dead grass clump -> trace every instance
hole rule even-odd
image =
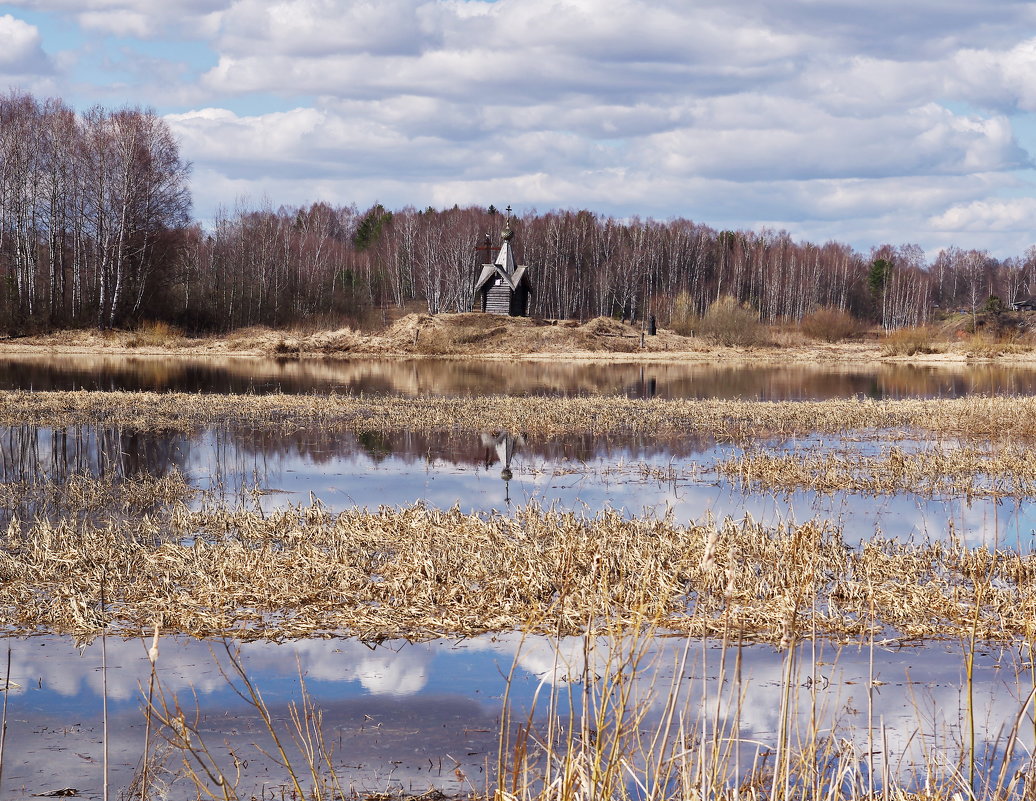
[[[404,316],[392,324],[389,328],[384,331],[384,338],[393,343],[403,345],[412,344],[419,336],[419,332],[423,329],[436,325],[436,319],[430,315],[417,313]]]
[[[401,352],[432,356],[448,355],[454,351],[451,345],[452,333],[446,330],[441,316],[434,316],[426,314],[412,314],[404,317],[394,323],[385,333],[382,338],[391,349]]]
[[[303,340],[300,349],[305,352],[311,352],[329,354],[350,352],[357,348],[365,339],[362,335],[350,328],[345,328],[336,330],[317,332]]]
[[[148,321],[140,324],[132,333],[126,341],[127,347],[134,348],[148,347],[171,348],[183,346],[185,338],[182,331],[175,326],[163,321]]]
[[[301,350],[301,346],[298,340],[294,338],[281,338],[272,344],[271,352],[277,356],[298,356]]]
[[[766,328],[760,321],[758,313],[746,304],[739,303],[737,299],[728,295],[717,300],[708,307],[699,325],[700,334],[720,345],[749,347],[765,344],[768,338]]]
[[[503,320],[517,326],[527,325],[533,322],[528,318],[511,318],[499,315],[476,312],[445,314],[437,316],[443,325],[450,328],[459,328],[465,330],[484,330],[498,327]]]
[[[583,350],[593,352],[632,352],[640,349],[641,330],[637,328],[609,317],[600,316],[591,320],[576,329],[574,347]]]
[[[801,325],[802,332],[814,340],[826,342],[837,342],[853,336],[859,332],[860,324],[852,315],[843,310],[831,307],[821,307],[803,319]]]
[[[768,336],[768,344],[778,348],[794,348],[803,347],[812,344],[813,340],[806,336],[798,326],[770,326]]]
[[[224,339],[224,346],[226,350],[234,352],[239,351],[254,350],[260,352],[272,352],[272,346],[282,338],[277,332],[264,326],[252,326],[247,328],[236,329],[227,334]]]
[[[481,343],[488,343],[489,341],[498,339],[507,333],[509,329],[505,326],[501,325],[460,335],[456,337],[455,342],[460,345],[465,345]]]
[[[936,335],[932,328],[924,326],[898,329],[889,333],[881,342],[881,353],[885,356],[909,356],[942,352],[944,347],[936,343]]]
[[[1000,357],[1004,355],[1026,353],[1031,352],[1033,348],[1032,344],[1016,336],[997,337],[987,333],[976,333],[965,339],[964,348],[966,355],[970,358],[991,359]]]

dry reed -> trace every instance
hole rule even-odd
[[[733,478],[744,488],[789,491],[803,489],[824,493],[847,491],[887,495],[906,492],[927,496],[984,497],[1020,497],[1036,495],[1036,462],[1032,459],[1030,450],[1015,444],[999,448],[963,446],[954,448],[928,447],[912,452],[895,447],[885,448],[879,456],[866,456],[858,452],[817,452],[773,453],[757,450],[720,463],[715,467],[719,472]]]
[[[28,509],[37,516],[65,514],[74,515],[85,513],[126,513],[147,510],[159,505],[165,505],[188,500],[197,493],[179,470],[174,469],[162,477],[144,476],[125,478],[116,475],[94,476],[76,474],[60,479],[46,477],[34,480],[26,479],[0,483],[0,509],[19,512]]]
[[[529,507],[511,517],[415,507],[334,513],[316,504],[265,514],[224,509],[193,511],[181,506],[167,519],[147,516],[102,525],[64,521],[9,528],[0,544],[0,625],[15,631],[52,630],[90,637],[108,620],[111,630],[133,636],[161,619],[164,630],[208,637],[273,638],[351,634],[370,641],[394,637],[414,639],[520,629],[532,619],[548,632],[578,632],[602,622],[649,614],[674,630],[710,637],[721,633],[777,643],[791,634],[861,640],[870,635],[902,639],[956,636],[973,628],[979,640],[1005,640],[1031,634],[1036,613],[1036,556],[963,545],[957,541],[914,544],[876,538],[851,548],[834,525],[818,522],[770,529],[750,520],[680,525],[669,519],[630,519],[610,510],[591,518]],[[108,603],[99,604],[103,585]]]
[[[0,425],[34,424],[54,427],[116,422],[138,430],[192,430],[198,426],[243,424],[282,432],[316,426],[329,430],[374,431],[479,431],[503,428],[545,435],[621,432],[640,435],[689,433],[732,439],[765,436],[790,436],[816,432],[881,431],[884,438],[904,437],[907,430],[977,438],[1036,437],[1036,397],[980,397],[904,400],[843,399],[811,402],[771,402],[740,400],[641,400],[618,397],[405,397],[349,395],[308,396],[288,395],[210,395],[175,393],[2,391],[0,395]]]

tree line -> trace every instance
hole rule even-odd
[[[243,203],[220,211],[204,226],[190,218],[189,169],[166,123],[152,111],[139,109],[73,111],[61,101],[13,92],[0,98],[0,317],[9,333],[69,326],[132,326],[144,320],[163,320],[193,331],[223,331],[250,325],[290,326],[304,322],[337,326],[373,321],[391,309],[419,305],[431,314],[471,310],[473,284],[481,265],[494,259],[505,217],[493,206],[446,209],[314,204],[295,207]],[[678,315],[699,315],[727,295],[753,307],[765,323],[797,322],[821,308],[837,309],[891,328],[924,324],[939,310],[978,310],[992,295],[1007,301],[1036,292],[1036,245],[1018,257],[997,260],[984,251],[946,248],[929,263],[918,245],[880,245],[865,255],[844,244],[795,242],[786,231],[722,231],[688,220],[617,219],[583,210],[524,214],[512,221],[519,262],[529,265],[534,287],[530,313],[545,318],[589,318],[605,314],[637,320],[653,314],[664,324]]]
[[[96,107],[78,115],[59,100],[38,100],[29,95],[13,93],[0,98],[0,310],[9,330],[74,325],[116,326],[156,310],[159,294],[176,281],[174,266],[189,219],[190,203],[187,165],[181,160],[176,142],[165,123],[152,112],[135,109],[111,111]]]

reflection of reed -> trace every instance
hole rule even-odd
[[[158,507],[188,500],[195,492],[178,471],[174,470],[159,478],[145,476],[131,479],[110,477],[96,478],[80,475],[73,475],[60,481],[40,479],[30,483],[22,481],[0,483],[0,521],[6,524],[14,517],[25,519],[40,517],[76,516],[86,514],[109,516],[153,511]]]
[[[0,524],[8,524],[13,518],[26,519],[44,517],[139,513],[160,505],[186,499],[193,492],[186,483],[184,466],[187,441],[183,434],[146,432],[114,425],[84,425],[52,429],[21,425],[6,428],[0,435]]]
[[[474,434],[463,431],[373,431],[359,434],[312,427],[285,432],[246,426],[228,426],[213,430],[213,434],[222,447],[230,447],[259,459],[278,457],[302,457],[314,464],[325,464],[334,459],[366,456],[376,463],[390,456],[405,463],[441,460],[449,464],[488,467],[499,461],[503,467],[506,460],[497,452],[498,438],[504,433],[499,430]],[[552,462],[577,464],[606,457],[612,453],[621,453],[625,459],[660,457],[682,458],[701,452],[714,445],[714,439],[704,436],[672,434],[662,437],[575,433],[559,437],[521,435],[519,446],[524,455]],[[488,445],[485,437],[493,441]]]

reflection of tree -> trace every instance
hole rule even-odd
[[[163,491],[155,487],[143,492],[122,493],[124,482],[156,482],[175,472],[183,476],[191,441],[182,433],[143,432],[119,426],[85,425],[56,429],[22,426],[0,429],[0,479],[9,491],[0,514],[0,525],[6,525],[15,517],[27,522],[38,516],[69,515],[75,516],[96,514],[102,510],[118,513],[125,512],[129,503],[136,510],[153,509],[163,503]],[[173,483],[183,486],[178,476]]]
[[[4,358],[0,363],[0,387],[48,390],[81,389],[112,389],[234,393],[277,391],[287,393],[346,391],[378,394],[470,396],[485,395],[622,395],[632,397],[697,398],[742,398],[767,400],[816,399],[870,395],[877,384],[879,397],[945,397],[947,382],[956,384],[954,394],[1012,392],[1036,395],[1036,370],[995,366],[919,369],[906,365],[884,365],[874,368],[797,364],[738,366],[687,364],[589,364],[546,362],[527,362],[518,369],[511,363],[435,361],[406,362],[369,359],[346,362],[303,360],[280,362],[268,359],[241,359],[219,363],[147,356],[131,359],[105,356],[56,356],[45,359]]]
[[[6,428],[0,435],[0,480],[32,483],[40,480],[63,481],[74,475],[103,479],[120,479],[147,477],[162,478],[175,468],[183,472],[190,447],[191,437],[178,432],[145,432],[122,426],[87,425],[56,429],[49,429],[26,425]]]
[[[305,428],[286,433],[268,431],[246,426],[230,426],[215,433],[223,444],[237,449],[242,453],[266,459],[300,457],[315,464],[326,464],[332,460],[360,456],[380,461],[390,456],[407,463],[439,460],[458,465],[487,467],[487,446],[498,460],[505,463],[506,458],[496,453],[498,432],[492,434],[493,442],[488,445],[484,438],[462,431],[434,432],[334,432],[323,429]],[[630,436],[619,434],[597,435],[591,434],[567,435],[563,438],[522,436],[518,443],[523,453],[541,459],[588,461],[620,450],[626,456],[649,457],[659,455],[680,458],[703,452],[715,443],[712,438],[690,432],[677,436],[654,437],[642,435]]]

